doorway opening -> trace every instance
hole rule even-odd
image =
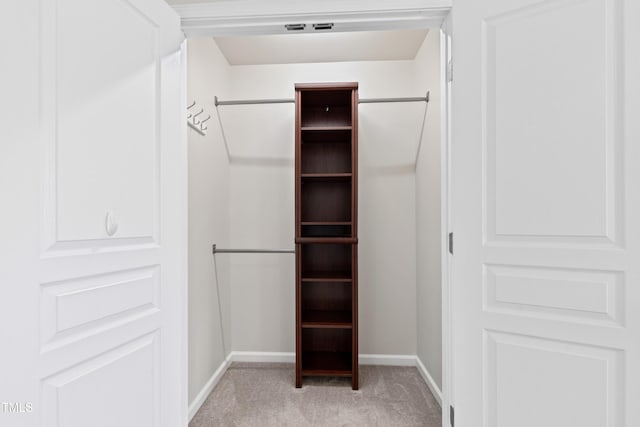
[[[285,99],[292,96],[295,82],[360,81],[361,98],[430,96],[429,104],[360,105],[360,258],[360,335],[361,363],[416,365],[445,409],[449,403],[448,242],[448,95],[447,66],[451,55],[442,15],[432,28],[392,29],[339,33],[250,36],[212,32],[188,39],[189,104],[196,102],[211,119],[206,123],[207,134],[190,133],[190,221],[191,225],[190,324],[209,324],[211,329],[190,332],[190,416],[194,414],[216,381],[232,361],[291,362],[294,336],[293,255],[211,255],[211,243],[220,248],[293,248],[293,105],[215,105],[226,100]],[[418,40],[412,58],[338,57],[348,51],[366,55],[367,47],[379,55],[385,42],[397,56],[399,41],[360,42],[361,49],[348,50],[340,34],[363,40],[370,37],[403,37]],[[410,42],[401,46],[411,54]],[[448,420],[448,410],[442,410],[443,420]],[[209,309],[218,302],[218,311]]]

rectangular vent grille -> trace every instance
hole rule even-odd
[[[285,27],[288,31],[300,31],[305,29],[306,25],[307,24],[286,24]]]
[[[333,28],[334,24],[332,23],[320,23],[316,24],[313,24],[313,28],[316,30],[329,30]]]

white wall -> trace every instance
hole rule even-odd
[[[396,104],[361,104],[359,111],[359,196],[360,352],[370,354],[416,354],[415,185],[414,163],[424,104]],[[221,107],[221,114],[231,150],[230,213],[232,246],[253,248],[294,247],[294,109],[291,104],[273,105]],[[231,262],[231,301],[233,349],[241,351],[270,351],[293,352],[295,339],[294,255],[229,255]],[[295,82],[359,81],[361,97],[417,96],[414,83],[415,73],[413,61],[387,61],[383,62],[353,62],[231,67],[231,96],[235,99],[268,98],[293,98]]]
[[[441,182],[440,117],[440,32],[432,29],[428,34],[415,60],[417,91],[422,92],[430,91],[430,101],[424,129],[424,134],[416,169],[416,200],[417,214],[416,219],[417,243],[416,247],[417,267],[417,332],[418,356],[437,384],[442,390],[442,322],[441,299]]]
[[[216,291],[216,273],[220,288],[224,319],[227,353],[231,347],[230,320],[229,269],[228,260],[218,255],[215,264],[210,246],[215,243],[222,247],[229,244],[229,163],[214,105],[214,95],[226,96],[229,85],[229,66],[211,38],[188,40],[188,102],[197,101],[197,106],[205,109],[205,113],[199,117],[204,119],[209,112],[213,118],[207,122],[209,130],[206,136],[202,136],[189,128],[188,142],[189,146],[189,402],[191,403],[224,360]]]

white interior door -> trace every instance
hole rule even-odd
[[[453,12],[453,89],[452,180],[454,248],[453,262],[454,334],[454,398],[456,427],[640,427],[640,192],[637,187],[640,180],[640,32],[637,19],[640,15],[640,3],[635,0],[455,0]]]
[[[0,6],[3,60],[1,85],[0,192],[2,199],[0,230],[0,326],[2,341],[0,355],[0,426],[51,426],[68,427],[177,426],[186,424],[186,243],[186,151],[184,143],[180,22],[178,16],[161,0],[8,0]]]

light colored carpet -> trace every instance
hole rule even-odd
[[[272,427],[290,426],[295,427],[313,426],[332,427],[353,426],[380,427],[400,426],[441,427],[441,409],[415,367],[360,366],[360,391],[351,391],[350,378],[304,377],[302,389],[294,388],[294,364],[233,363],[190,423],[188,427]]]

